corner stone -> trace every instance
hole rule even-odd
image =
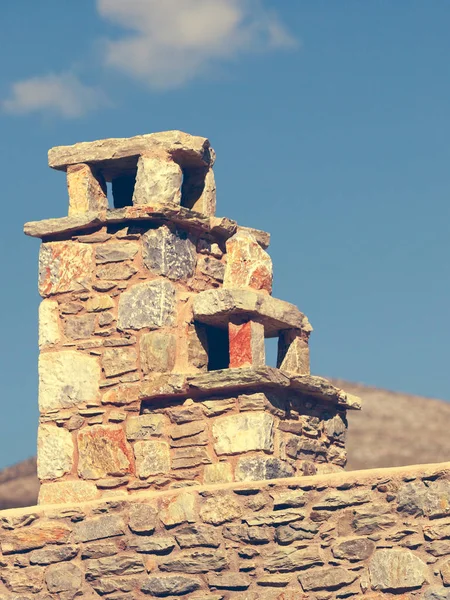
[[[98,479],[110,476],[117,476],[126,474],[132,472],[132,455],[130,446],[127,444],[124,431],[121,426],[108,426],[96,425],[78,432],[78,451],[79,455],[78,470],[79,476],[88,479]]]
[[[50,410],[69,407],[88,402],[96,401],[99,392],[100,368],[96,358],[73,351],[61,351],[41,354],[39,358],[39,408],[42,413]]]
[[[60,428],[56,426],[47,424],[41,424],[38,433],[38,475],[39,479],[53,479],[58,478],[71,471],[73,464],[73,460],[74,446],[71,433],[65,429]]]

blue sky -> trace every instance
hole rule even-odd
[[[79,141],[175,129],[209,137],[217,153],[218,214],[272,232],[271,254],[274,264],[274,295],[297,304],[309,317],[315,329],[311,339],[313,372],[391,389],[450,400],[449,356],[450,156],[449,3],[416,1],[246,0],[80,0],[75,2],[15,0],[2,5],[0,69],[0,157],[2,168],[2,293],[0,297],[2,319],[0,468],[34,454],[37,419],[37,256],[39,243],[22,235],[23,222],[68,214],[64,175],[47,169],[47,148]]]

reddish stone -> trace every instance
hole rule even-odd
[[[48,522],[41,525],[33,525],[12,531],[8,531],[3,534],[0,543],[3,554],[11,554],[40,548],[44,547],[47,543],[56,544],[62,544],[68,541],[71,530],[68,526],[62,523],[54,523]]]
[[[78,474],[85,479],[98,479],[110,476],[121,476],[133,472],[133,455],[132,450],[126,439],[124,429],[120,426],[112,426],[96,425],[78,432],[78,452],[79,456],[78,469]]]
[[[41,245],[39,260],[39,293],[44,297],[52,294],[73,291],[77,291],[86,289],[88,280],[91,278],[94,266],[94,251],[92,247],[86,244],[76,244],[72,242],[48,242]]]
[[[272,262],[268,253],[264,251],[258,243],[255,237],[249,232],[240,230],[226,242],[227,256],[227,260],[223,286],[229,288],[244,287],[271,292],[272,288]]]
[[[264,328],[262,324],[251,321],[237,325],[229,322],[229,340],[230,368],[260,366],[264,366],[265,362],[264,333]]]

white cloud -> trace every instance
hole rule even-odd
[[[107,99],[98,89],[85,85],[74,75],[70,73],[50,74],[38,76],[14,82],[11,86],[11,96],[1,103],[3,111],[14,114],[24,114],[36,112],[55,112],[64,117],[69,118],[79,117],[105,104]]]
[[[157,88],[171,88],[180,86],[212,68],[218,61],[234,59],[243,53],[293,47],[297,46],[297,42],[273,12],[266,11],[258,0],[97,0],[98,11],[102,17],[131,32],[115,40],[107,40],[105,48],[105,61],[107,65],[117,68]]]

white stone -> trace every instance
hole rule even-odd
[[[133,204],[150,204],[153,202],[175,204],[180,204],[182,179],[183,177],[181,167],[172,160],[169,155],[162,154],[160,155],[139,156],[136,180],[133,197]]]
[[[39,358],[39,406],[41,413],[54,409],[69,407],[88,402],[96,402],[99,392],[100,368],[97,358],[74,351],[62,351],[41,354]]]
[[[71,433],[65,429],[49,424],[41,424],[38,431],[38,452],[37,467],[39,479],[56,479],[71,471],[73,464],[73,458],[74,446]]]
[[[216,419],[213,424],[212,428],[214,439],[214,449],[218,455],[227,454],[235,454],[255,450],[273,451],[273,430],[274,424],[273,417],[269,414],[261,412],[247,412],[239,414],[228,416]]]
[[[40,303],[39,310],[39,348],[40,348],[57,344],[60,340],[59,317],[58,302],[53,300],[45,299]]]

